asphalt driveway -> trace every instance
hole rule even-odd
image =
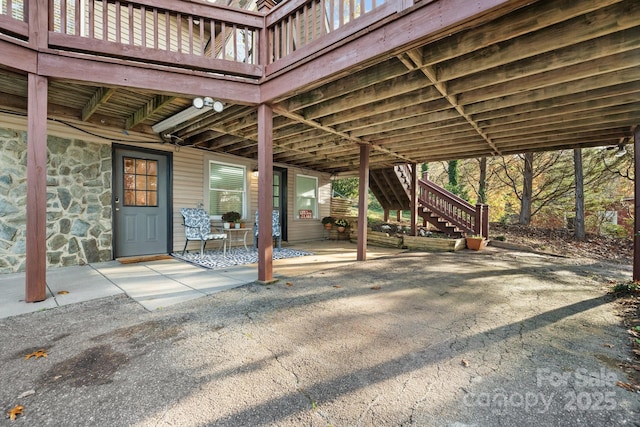
[[[19,404],[25,408],[15,421],[0,418],[0,425],[76,426],[401,426],[571,426],[640,425],[640,396],[615,385],[627,379],[617,363],[630,359],[627,334],[615,314],[615,303],[607,294],[612,282],[630,279],[631,267],[495,249],[482,252],[412,253],[286,278],[271,286],[250,284],[150,313],[125,296],[119,295],[0,320],[1,351],[0,405],[4,413]],[[48,357],[24,357],[43,348]]]

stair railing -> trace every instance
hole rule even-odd
[[[466,201],[456,195],[437,185],[428,179],[428,173],[424,173],[422,179],[418,180],[419,192],[418,202],[423,206],[454,225],[467,234],[481,235],[488,239],[488,206],[483,204],[477,204],[475,207]]]

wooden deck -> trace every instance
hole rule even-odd
[[[630,142],[634,127],[640,120],[640,3],[634,0],[572,0],[526,1],[482,0],[471,9],[464,0],[364,2],[360,0],[289,0],[268,11],[253,12],[196,1],[143,0],[108,2],[93,0],[56,1],[12,0],[0,11],[0,48],[4,56],[0,69],[0,109],[5,112],[27,114],[27,73],[37,73],[48,80],[48,116],[78,126],[95,126],[161,142],[150,126],[188,107],[195,96],[212,96],[225,102],[225,112],[205,114],[176,126],[164,142],[257,159],[258,152],[257,105],[265,102],[273,106],[273,162],[344,175],[357,173],[361,144],[371,147],[370,169],[386,168],[399,164],[591,146],[611,146]],[[37,10],[28,23],[28,9]]]

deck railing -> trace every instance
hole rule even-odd
[[[264,17],[258,13],[231,9],[214,5],[164,0],[48,0],[48,47],[69,51],[82,52],[168,65],[254,77],[261,77],[263,73],[259,65],[259,34],[264,25]],[[29,0],[0,0],[0,33],[28,41],[29,34],[28,15]]]
[[[277,66],[268,67],[269,72],[273,72],[324,48],[333,46],[337,43],[383,19],[388,16],[401,10],[407,3],[402,0],[291,0],[281,4],[267,15],[266,19],[267,41],[267,65],[278,63]]]
[[[262,74],[256,65],[258,61],[259,31],[262,25],[262,19],[259,15],[211,6],[176,2],[145,0],[128,1],[124,0],[51,0],[49,6],[49,46],[104,54],[110,56],[131,57],[153,62],[185,65],[196,69],[229,71],[240,74],[258,77]]]
[[[194,1],[148,0],[50,0],[46,3],[48,10],[48,35],[47,46],[56,49],[94,54],[209,71],[218,71],[253,77],[261,77],[277,71],[319,52],[338,46],[360,32],[369,30],[387,17],[413,5],[413,0],[291,0],[283,2],[265,14]],[[29,3],[36,4],[36,0],[0,0],[0,38],[6,35],[29,42]],[[259,52],[260,37],[264,37],[263,52]]]
[[[466,201],[454,194],[437,185],[428,179],[428,174],[424,173],[423,178],[418,181],[419,190],[420,190],[418,199],[420,204],[451,223],[467,234],[480,235],[488,239],[488,206],[483,204],[477,204],[475,207]]]
[[[25,40],[28,38],[28,0],[0,0],[0,28],[4,29],[9,35]]]

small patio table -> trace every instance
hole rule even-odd
[[[224,231],[229,233],[229,240],[230,247],[233,241],[239,242],[243,242],[244,247],[247,252],[248,250],[246,239],[247,235],[253,228],[225,228]],[[240,233],[243,233],[241,238]]]

